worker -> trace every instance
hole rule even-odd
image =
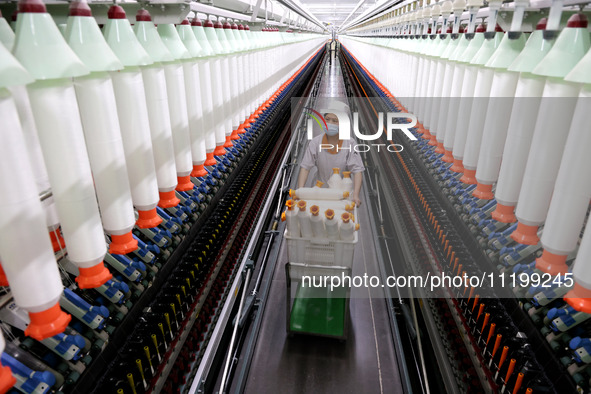
[[[353,192],[350,198],[358,207],[361,205],[360,192],[362,184],[362,173],[365,169],[360,154],[353,149],[354,141],[350,139],[346,140],[339,139],[339,120],[337,115],[332,111],[349,114],[349,108],[345,103],[334,101],[327,109],[321,110],[327,126],[322,125],[323,133],[310,140],[300,166],[300,171],[298,179],[298,187],[305,187],[310,171],[315,167],[317,171],[314,182],[318,180],[327,185],[330,177],[333,173],[333,168],[339,167],[341,175],[344,171],[350,171],[353,179]]]
[[[332,64],[333,57],[337,58],[336,57],[337,47],[337,42],[335,38],[334,37],[334,31],[332,40],[327,43],[329,56],[328,55],[329,63],[330,64]]]

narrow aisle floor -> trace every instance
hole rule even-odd
[[[392,341],[386,302],[381,296],[382,289],[374,289],[371,299],[366,288],[352,289],[350,309],[351,324],[348,338],[344,343],[336,339],[299,335],[288,338],[286,331],[286,293],[285,264],[287,260],[285,242],[275,272],[256,349],[253,358],[245,392],[254,394],[273,393],[394,393],[402,391],[394,346]],[[353,275],[379,275],[367,209],[362,206],[359,213],[361,226],[365,231],[360,230],[360,238],[355,250]]]
[[[318,95],[319,104],[323,98],[340,97],[346,97],[346,92],[339,59],[333,54],[331,61],[328,63],[323,75]]]
[[[286,243],[284,239],[276,266],[259,336],[253,357],[245,391],[252,394],[277,393],[393,393],[402,392],[402,388],[387,310],[387,305],[383,297],[383,289],[372,289],[372,295],[367,288],[353,288],[351,294],[349,335],[345,342],[334,339],[304,335],[286,336],[286,286],[285,265],[287,261]],[[361,228],[355,251],[352,275],[379,275],[375,250],[366,197],[358,212]],[[339,62],[337,57],[326,67],[320,89],[319,104],[324,98],[345,96],[345,89]]]

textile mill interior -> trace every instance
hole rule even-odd
[[[0,0],[0,393],[52,394],[339,393],[467,393],[558,394],[591,392],[591,228],[587,227],[591,197],[591,3],[586,0]]]

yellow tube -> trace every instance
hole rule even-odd
[[[149,347],[148,346],[144,346],[144,351],[151,369],[153,373],[154,370],[149,349]]]
[[[143,381],[145,382],[145,377],[142,364],[141,359],[136,359],[136,365],[140,373],[142,380]]]
[[[161,356],[159,350],[157,338],[155,334],[151,334],[151,338],[155,347],[157,355],[159,360],[161,360]]]
[[[167,347],[166,340],[166,338],[163,325],[162,323],[158,323],[158,327],[159,327],[163,336],[164,344],[165,342],[165,347]],[[165,314],[165,318],[168,322],[169,323],[168,314],[166,312]],[[170,328],[170,324],[169,324],[169,328]]]
[[[128,382],[132,390],[132,392],[133,394],[137,394],[137,392],[135,388],[135,384],[134,382],[133,375],[132,373],[128,373],[127,376]]]

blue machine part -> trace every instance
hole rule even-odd
[[[0,357],[3,365],[10,367],[13,375],[17,380],[17,381],[14,387],[20,391],[27,394],[40,393],[47,393],[56,382],[55,376],[51,373],[46,371],[42,372],[32,370],[17,360],[6,353],[2,353]]]
[[[113,278],[98,288],[94,289],[105,297],[111,302],[115,304],[122,304],[125,300],[125,294],[129,292],[129,288],[127,284],[123,282],[117,280]]]
[[[489,244],[493,249],[500,250],[506,245],[514,241],[509,237],[517,227],[517,223],[515,223],[510,226],[502,232],[498,233],[493,233],[489,235]]]
[[[148,263],[152,263],[156,259],[155,254],[159,254],[160,250],[157,245],[153,244],[147,244],[138,237],[134,235],[134,239],[138,240],[138,248],[134,253],[144,261]]]
[[[69,288],[64,288],[64,295],[67,300],[77,308],[80,313],[74,313],[79,318],[88,324],[96,323],[96,327],[92,327],[90,328],[101,330],[104,328],[105,320],[109,315],[109,310],[103,306],[93,306],[80,297]],[[66,306],[66,309],[71,309]]]
[[[172,233],[175,234],[179,232],[181,227],[183,223],[179,218],[170,216],[165,210],[160,207],[156,207],[159,216],[163,219],[162,225],[168,230]]]
[[[128,264],[131,268],[144,272],[146,271],[146,265],[141,262],[135,261],[126,256],[122,255],[114,255],[113,257],[117,260],[123,264]]]
[[[137,282],[142,279],[142,273],[138,270],[136,268],[137,263],[133,261],[125,255],[111,255],[107,253],[104,259],[105,263],[112,267],[126,277],[128,280]]]
[[[588,338],[575,337],[569,342],[569,346],[573,352],[573,356],[574,360],[578,363],[591,363],[591,340]]]
[[[553,308],[548,312],[547,316],[551,321],[550,328],[555,332],[564,332],[577,325],[585,321],[591,317],[591,315],[581,312],[576,311],[575,309],[570,306],[567,306],[563,308]]]
[[[55,353],[67,361],[77,361],[81,356],[80,351],[85,345],[85,340],[79,335],[66,335],[61,333],[52,337],[44,339],[41,342]]]

